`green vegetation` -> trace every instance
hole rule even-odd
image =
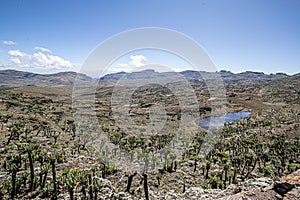
[[[150,135],[141,135],[128,134],[132,128],[123,129],[119,127],[110,114],[111,110],[107,102],[110,98],[109,92],[112,88],[100,88],[97,92],[97,115],[102,133],[106,134],[111,142],[116,145],[114,151],[115,155],[120,151],[126,152],[131,160],[146,161],[150,169],[155,168],[159,160],[164,164],[158,171],[146,171],[141,174],[134,172],[126,173],[106,160],[105,151],[96,153],[90,145],[76,134],[76,129],[71,102],[67,100],[68,95],[47,96],[21,91],[25,88],[0,89],[0,160],[1,164],[0,189],[0,199],[28,199],[32,198],[59,199],[63,195],[68,195],[70,199],[98,199],[109,188],[113,193],[124,192],[137,197],[143,197],[150,199],[150,191],[159,191],[165,193],[170,191],[185,192],[189,187],[201,186],[206,189],[225,189],[231,184],[238,184],[254,177],[266,176],[274,180],[300,169],[300,150],[299,125],[300,109],[297,103],[293,103],[297,96],[292,95],[290,99],[285,95],[283,100],[277,91],[274,95],[270,92],[260,93],[273,85],[259,86],[257,90],[253,91],[251,86],[231,86],[227,89],[236,94],[230,96],[228,106],[230,111],[252,109],[252,116],[232,123],[218,130],[213,130],[220,136],[215,145],[205,156],[201,153],[208,132],[196,127],[193,131],[193,140],[181,157],[177,156],[171,148],[162,148],[172,144],[172,140],[175,133],[171,134],[174,129],[178,128],[178,122],[181,118],[178,100],[170,95],[170,91],[162,87],[149,86],[142,88],[133,95],[132,102],[140,105],[131,108],[131,116],[135,122],[143,125],[149,123],[149,114],[146,110],[158,95],[166,108],[168,122],[161,133]],[[201,86],[195,85],[199,100],[207,99],[207,93],[200,94]],[[148,99],[143,99],[140,94],[156,93]],[[209,109],[205,109],[200,117],[209,116]],[[160,152],[159,156],[149,156],[154,152]],[[268,98],[275,96],[267,102],[263,102]],[[266,109],[260,109],[264,104]]]

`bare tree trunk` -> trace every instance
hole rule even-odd
[[[30,172],[30,191],[33,191],[34,187],[34,168],[33,164],[34,160],[33,162],[33,157],[31,153],[28,154],[29,158]]]
[[[148,188],[147,175],[145,172],[143,175],[144,184],[144,188],[145,198],[147,200],[149,200],[149,193]]]
[[[52,171],[53,185],[53,199],[57,199],[57,189],[56,174],[56,168],[55,170],[56,165],[55,162],[56,162],[54,158],[53,160],[51,160]]]
[[[132,184],[133,178],[136,174],[135,172],[134,174],[130,174],[128,178],[127,187],[126,188],[126,192],[130,193],[130,189]]]

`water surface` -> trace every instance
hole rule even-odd
[[[202,119],[197,119],[195,122],[197,125],[204,129],[209,130],[223,127],[225,123],[228,123],[245,118],[250,116],[251,114],[251,112],[230,112],[214,117],[209,117]]]

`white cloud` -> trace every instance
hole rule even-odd
[[[26,57],[30,57],[31,56],[27,54],[23,52],[22,52],[19,50],[11,50],[7,53],[12,56]]]
[[[2,41],[2,44],[9,45],[15,45],[16,43],[16,42],[9,40],[6,40]]]
[[[139,67],[145,65],[143,62],[143,61],[147,61],[147,58],[143,55],[132,55],[130,56],[131,62],[130,60],[129,65],[136,67]]]
[[[52,51],[48,49],[43,47],[38,47],[38,46],[34,48],[34,50],[43,51],[41,52],[46,52],[50,53]]]
[[[11,57],[9,58],[10,62],[16,66],[24,68],[24,67],[28,68],[29,67],[39,69],[58,69],[69,68],[73,66],[71,62],[62,58],[58,56],[47,53],[43,53],[46,51],[46,52],[50,52],[51,51],[45,48],[41,49],[40,47],[35,50],[41,50],[40,51],[31,55],[26,53],[19,50],[12,50],[8,51],[8,53]]]
[[[16,57],[12,57],[13,58],[9,58],[11,59],[9,60],[15,64],[21,64],[21,63],[20,59]]]
[[[47,54],[47,55],[41,52],[40,52],[32,54],[34,55],[32,59],[34,64],[38,67],[44,67],[50,69],[56,69],[67,68],[72,67],[72,63],[69,61],[62,58],[58,56],[52,55]]]
[[[130,68],[135,67],[140,67],[146,64],[143,63],[143,61],[147,61],[147,58],[143,55],[131,55],[130,57],[130,61],[127,63],[122,63],[116,64],[121,67],[125,67],[127,68],[123,71],[127,71],[126,69],[132,69]]]

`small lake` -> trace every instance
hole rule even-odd
[[[229,112],[219,116],[213,117],[209,117],[202,119],[198,119],[194,122],[203,129],[210,130],[223,127],[225,123],[228,123],[245,118],[250,116],[251,114],[251,112]]]

